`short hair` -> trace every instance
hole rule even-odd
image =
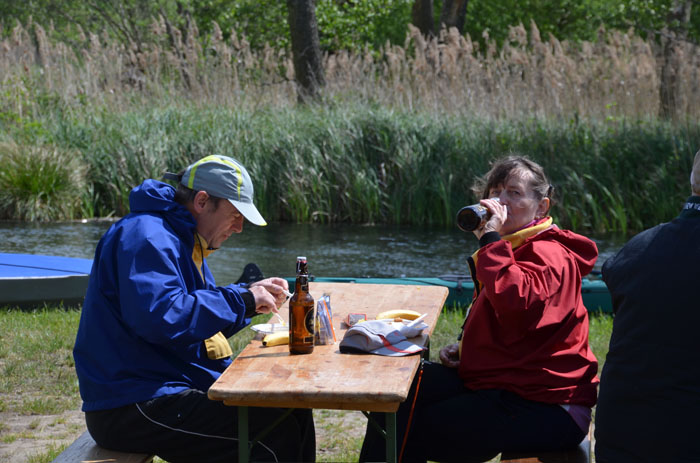
[[[488,200],[490,189],[506,183],[508,179],[514,176],[528,171],[531,175],[530,186],[534,192],[538,200],[546,198],[550,198],[550,209],[553,203],[553,197],[554,189],[540,165],[524,156],[515,154],[499,159],[492,163],[492,167],[484,176],[477,178],[472,187],[472,192],[479,198]]]
[[[193,203],[196,195],[198,191],[189,188],[180,183],[178,183],[176,191],[174,198],[174,201],[184,206],[186,206]],[[214,205],[214,210],[218,209],[221,198],[209,195]]]

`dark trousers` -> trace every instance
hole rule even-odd
[[[503,451],[554,450],[575,447],[586,436],[565,410],[558,405],[540,403],[526,400],[513,393],[502,390],[485,390],[473,391],[465,388],[455,369],[445,367],[435,363],[425,362],[408,435],[406,439],[401,461],[405,463],[433,461],[444,462],[478,462],[490,460]],[[385,461],[385,440],[369,422],[359,461]],[[397,413],[397,449],[400,454],[420,372],[416,377],[407,401],[402,403]],[[384,413],[370,414],[380,425],[384,427]]]
[[[99,445],[109,449],[140,453],[154,454],[171,463],[186,462],[236,462],[238,455],[238,434],[237,407],[228,406],[219,401],[209,400],[205,392],[194,390],[186,391],[114,409],[86,413],[86,421],[89,432]],[[315,461],[315,433],[312,411],[308,409],[296,409],[265,437],[251,449],[251,461],[298,462]],[[253,437],[283,415],[288,410],[276,408],[249,408],[249,436]]]

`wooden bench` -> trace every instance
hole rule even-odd
[[[55,459],[51,463],[115,463],[151,463],[154,457],[152,455],[128,453],[109,450],[99,447],[95,442],[87,431],[86,431],[78,438]]]
[[[591,444],[592,426],[588,434],[580,444],[575,449],[561,451],[533,452],[504,452],[501,456],[501,463],[591,463]]]

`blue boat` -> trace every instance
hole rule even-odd
[[[470,305],[474,291],[474,284],[470,276],[461,274],[457,275],[444,275],[437,277],[415,278],[404,277],[400,278],[360,278],[322,277],[310,276],[310,281],[364,284],[401,284],[424,285],[435,285],[448,287],[449,292],[446,302],[448,308],[456,305],[465,306]],[[584,304],[589,312],[599,312],[612,313],[612,308],[611,298],[606,285],[602,280],[593,278],[584,278],[582,284],[582,295]],[[295,278],[285,278],[292,289],[295,283]]]
[[[87,259],[53,256],[6,253],[0,253],[0,306],[10,306],[24,308],[61,304],[65,306],[73,306],[83,303],[93,259]]]
[[[61,304],[68,306],[81,304],[84,299],[93,259],[23,254],[0,253],[0,306],[17,306],[21,308]],[[474,283],[468,275],[443,275],[436,277],[363,278],[310,276],[311,281],[356,284],[400,284],[445,286],[449,290],[446,307],[467,306],[471,301],[474,290]],[[582,286],[582,293],[585,306],[591,312],[595,311],[612,312],[610,296],[606,286],[602,280],[591,278],[584,278]],[[294,287],[295,277],[287,277],[290,287]]]

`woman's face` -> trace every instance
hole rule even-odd
[[[510,234],[520,229],[531,222],[536,219],[543,218],[547,213],[549,205],[549,199],[545,198],[538,200],[536,194],[531,185],[532,175],[529,171],[524,171],[520,172],[514,172],[509,175],[504,184],[499,184],[489,189],[489,198],[498,198],[501,204],[507,207],[507,217],[500,231],[501,236]]]

